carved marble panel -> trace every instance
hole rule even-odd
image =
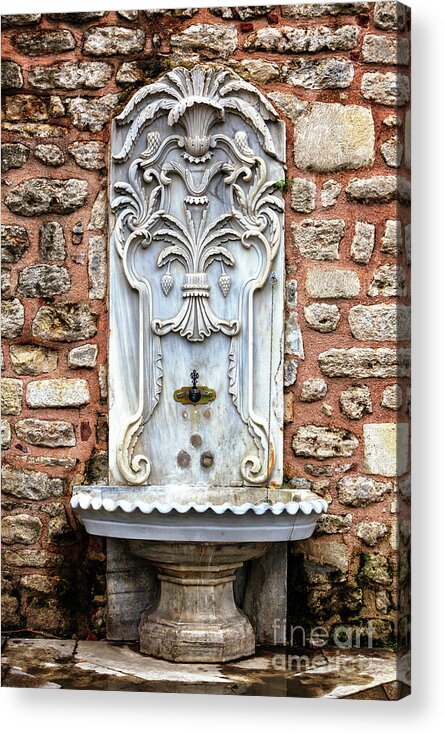
[[[256,88],[223,67],[197,65],[193,69],[175,68],[156,82],[137,91],[113,123],[111,158],[110,327],[110,483],[139,485],[172,483],[195,486],[274,486],[282,484],[282,345],[283,323],[283,201],[275,182],[284,179],[285,129],[271,104]],[[173,395],[179,388],[191,386],[190,372],[198,371],[198,385],[216,393],[215,400],[195,404],[178,402]]]

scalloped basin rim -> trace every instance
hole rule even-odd
[[[307,490],[297,490],[289,488],[269,489],[267,493],[264,488],[239,488],[227,487],[213,488],[171,485],[161,486],[87,486],[83,485],[74,487],[71,502],[73,509],[113,512],[119,509],[128,514],[138,510],[144,514],[150,514],[156,511],[162,514],[178,513],[183,514],[193,511],[201,514],[209,511],[218,515],[230,512],[236,515],[243,515],[250,511],[259,516],[270,511],[274,516],[284,513],[294,515],[301,511],[305,515],[313,513],[321,514],[327,511],[328,507],[327,501]]]

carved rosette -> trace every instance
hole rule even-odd
[[[139,295],[139,402],[137,410],[123,428],[118,450],[118,466],[125,480],[132,484],[146,484],[150,473],[149,457],[137,453],[137,443],[160,398],[162,382],[162,359],[161,338],[170,331],[191,342],[201,342],[219,331],[232,339],[227,368],[229,393],[256,446],[257,453],[245,457],[239,469],[245,484],[265,485],[273,469],[274,446],[270,428],[270,417],[257,415],[253,400],[255,370],[253,345],[254,293],[266,283],[276,254],[282,243],[282,199],[268,175],[265,157],[255,153],[248,136],[255,136],[268,156],[277,156],[269,126],[277,119],[276,112],[265,97],[253,86],[224,68],[196,66],[191,70],[176,68],[154,83],[137,91],[115,122],[127,129],[121,148],[112,154],[116,166],[129,160],[141,137],[145,135],[146,147],[128,163],[128,180],[114,183],[111,200],[115,219],[111,245],[117,248],[128,283]],[[215,312],[208,272],[217,263],[220,271],[217,283],[224,300],[232,297],[232,278],[226,269],[236,269],[236,260],[231,247],[238,244],[255,253],[256,273],[237,291],[236,318],[227,321]],[[153,304],[153,284],[138,271],[137,251],[156,245],[163,247],[157,257],[158,280],[164,297],[181,301],[174,316],[160,319]],[[210,190],[223,186],[226,194],[224,201],[230,202],[223,214],[212,215]],[[175,180],[180,180],[185,192],[181,216],[171,205]],[[239,130],[232,136],[220,125],[232,115],[241,118],[249,133]],[[165,117],[171,133],[165,137],[151,128],[159,117]],[[181,265],[184,275],[178,291],[171,270],[172,263]]]

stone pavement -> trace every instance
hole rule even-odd
[[[85,690],[132,691],[290,697],[395,700],[410,694],[410,674],[408,654],[398,655],[393,651],[385,649],[356,649],[324,648],[317,650],[286,650],[258,648],[254,657],[226,664],[177,664],[151,658],[138,653],[135,645],[109,643],[105,641],[78,641],[47,638],[42,639],[4,638],[2,642],[2,686],[22,688],[53,688]]]

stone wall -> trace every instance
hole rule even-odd
[[[107,150],[110,118],[136,89],[174,66],[202,61],[224,63],[263,90],[287,122],[288,181],[278,183],[286,195],[287,323],[285,346],[285,471],[290,486],[312,488],[330,501],[329,513],[320,522],[314,538],[290,547],[289,605],[291,622],[309,630],[319,624],[334,634],[343,623],[364,636],[370,620],[374,644],[393,644],[397,634],[405,635],[408,604],[409,477],[407,472],[410,404],[408,377],[410,228],[409,221],[409,20],[405,6],[390,2],[358,3],[79,13],[3,17],[3,137],[2,315],[4,374],[2,397],[4,629],[26,628],[82,637],[103,635],[106,604],[104,581],[104,547],[101,541],[85,535],[68,508],[72,483],[107,481],[107,333],[106,266]]]

